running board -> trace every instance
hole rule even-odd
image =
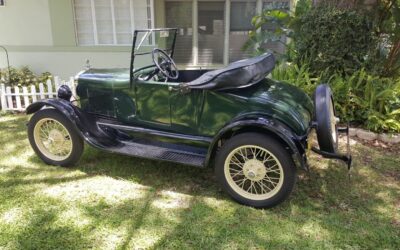
[[[115,153],[127,155],[137,157],[165,161],[194,166],[199,167],[204,167],[205,159],[206,159],[207,149],[200,148],[189,146],[180,145],[168,143],[158,142],[151,142],[143,140],[131,140],[129,141],[123,141],[117,146],[105,148],[107,149],[105,150]]]

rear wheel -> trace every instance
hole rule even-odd
[[[258,208],[271,207],[283,202],[289,195],[294,187],[296,176],[296,170],[291,156],[282,145],[272,137],[255,133],[245,133],[233,137],[224,144],[217,156],[215,169],[217,177],[223,189],[234,199],[240,203]]]
[[[51,165],[68,166],[74,165],[79,159],[83,151],[83,140],[74,129],[70,121],[63,115],[55,109],[43,109],[34,114],[28,124],[28,137],[31,145],[36,154],[46,163]]]

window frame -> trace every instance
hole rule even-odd
[[[75,36],[76,46],[83,47],[99,47],[103,46],[108,47],[123,47],[132,46],[132,42],[127,44],[119,43],[117,39],[116,24],[114,4],[114,0],[109,0],[110,2],[111,21],[112,29],[112,34],[113,44],[105,44],[99,43],[98,39],[98,35],[96,15],[94,0],[90,0],[90,4],[93,30],[92,32],[94,44],[79,44],[79,38],[77,24],[77,19],[75,7],[75,1],[72,1],[73,8],[73,16],[74,20]],[[154,29],[155,25],[155,21],[154,0],[145,0],[149,2],[150,6],[150,13],[151,17],[146,19],[147,23],[150,21],[151,22],[150,29]],[[130,6],[130,21],[131,35],[133,40],[134,29],[135,31],[134,9],[134,5],[133,0],[129,0]]]

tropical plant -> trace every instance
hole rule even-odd
[[[272,78],[290,83],[302,89],[311,96],[318,84],[323,83],[329,84],[333,92],[335,99],[335,105],[338,116],[342,118],[342,122],[350,122],[354,125],[360,126],[378,132],[400,132],[400,80],[394,80],[391,78],[384,78],[371,75],[364,69],[357,71],[350,75],[343,76],[340,74],[331,74],[327,71],[321,72],[319,76],[313,78],[307,64],[303,63],[300,67],[296,64],[281,63],[276,67],[272,73]]]

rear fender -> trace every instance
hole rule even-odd
[[[27,107],[26,112],[27,114],[31,114],[36,112],[44,108],[53,108],[57,110],[65,116],[72,124],[77,133],[88,143],[93,146],[99,148],[105,148],[118,145],[118,141],[104,131],[97,125],[96,120],[93,116],[85,112],[81,111],[78,107],[74,106],[71,102],[61,99],[46,99],[34,103]]]
[[[255,128],[259,131],[260,130],[267,132],[265,133],[273,134],[286,144],[292,154],[293,159],[296,166],[304,168],[306,170],[308,169],[306,162],[303,156],[305,151],[300,142],[306,137],[299,137],[292,132],[287,126],[280,122],[275,119],[267,117],[251,117],[234,121],[222,128],[214,138],[209,147],[208,152],[206,159],[205,165],[207,166],[210,164],[213,154],[217,149],[218,143],[221,139],[226,138],[235,133],[247,128]]]

